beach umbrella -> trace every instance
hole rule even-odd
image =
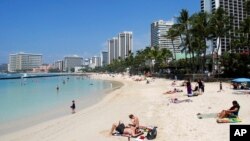
[[[237,82],[241,83],[246,82],[250,82],[250,79],[248,78],[235,78],[237,79],[233,79],[232,82]]]

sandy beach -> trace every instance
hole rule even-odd
[[[158,135],[155,140],[160,141],[175,141],[180,140],[191,141],[195,140],[200,141],[229,141],[229,126],[236,123],[228,123],[218,124],[214,117],[200,119],[196,117],[198,113],[207,114],[214,114],[220,112],[221,110],[231,108],[233,100],[237,100],[241,106],[239,116],[242,120],[239,124],[250,124],[250,101],[250,94],[234,94],[230,84],[223,83],[223,87],[224,91],[218,93],[219,87],[219,82],[209,83],[205,83],[205,90],[204,94],[194,97],[186,97],[186,87],[180,87],[181,81],[177,81],[175,86],[171,86],[172,80],[162,79],[149,79],[150,83],[147,85],[145,80],[139,81],[134,81],[140,77],[133,77],[118,75],[112,76],[105,74],[94,74],[90,77],[94,79],[99,79],[117,81],[121,82],[125,85],[111,92],[100,102],[88,108],[81,110],[76,109],[76,113],[71,115],[65,116],[38,124],[34,126],[12,133],[0,136],[0,141],[89,141],[127,141],[126,137],[109,136],[109,132],[112,124],[120,120],[127,124],[129,121],[128,115],[133,114],[139,117],[140,123],[141,125],[150,126],[157,126]],[[163,95],[163,92],[177,88],[184,91],[176,94]],[[185,100],[189,99],[189,102],[171,103],[170,99],[175,98],[181,100]],[[192,86],[194,87],[195,83],[193,81]]]

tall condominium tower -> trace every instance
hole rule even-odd
[[[122,59],[124,59],[130,54],[128,53],[132,52],[133,44],[132,32],[129,32],[125,31],[118,34],[119,53],[119,57]]]
[[[84,65],[83,64],[83,58],[78,56],[67,56],[69,57],[64,57],[64,69],[62,70],[66,71],[70,71],[72,68],[76,67]]]
[[[108,64],[112,63],[113,60],[118,59],[124,59],[128,56],[131,51],[132,53],[133,45],[133,41],[132,32],[125,31],[118,34],[118,37],[113,37],[112,39],[108,40]]]
[[[98,67],[102,66],[101,65],[101,58],[98,56],[93,56],[90,61],[89,67],[93,68]]]
[[[108,41],[108,64],[113,63],[111,62],[115,59],[118,59],[119,52],[118,39],[119,38],[115,37],[109,40]]]
[[[173,52],[173,45],[171,39],[167,38],[166,37],[167,33],[174,23],[173,21],[168,21],[158,20],[160,21],[153,22],[151,25],[151,46],[157,46],[161,48],[166,48],[171,51]],[[179,37],[178,37],[173,41],[174,45],[176,54],[180,52],[180,48],[179,47],[181,43],[181,41]]]
[[[18,71],[31,70],[33,68],[38,67],[42,65],[42,55],[40,54],[21,53],[16,53],[18,54],[10,54],[9,57],[9,71],[12,72]]]
[[[100,57],[101,55],[101,66],[106,66],[108,63],[108,52],[106,51],[102,51]]]
[[[230,37],[235,37],[240,36],[235,32],[238,28],[239,29],[241,21],[243,21],[247,16],[246,10],[244,4],[246,0],[201,0],[201,11],[205,12],[212,13],[217,9],[220,7],[224,9],[224,10],[228,15],[229,16],[233,16],[233,20],[231,24],[232,26],[232,30],[228,33],[232,36]],[[231,48],[231,38],[229,37],[223,37],[222,39],[221,37],[221,42],[219,50],[218,51],[220,56],[222,52],[228,51],[232,51]],[[210,41],[212,42],[207,44],[210,45],[210,48],[216,48],[217,46],[218,41],[215,40],[217,39],[213,39],[213,41]],[[245,49],[243,48],[238,51],[242,51]]]

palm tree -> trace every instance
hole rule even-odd
[[[149,65],[152,72],[158,71],[157,70],[167,64],[166,63],[167,58],[171,57],[172,55],[170,51],[165,48],[159,48],[158,46],[154,46],[152,47],[147,47],[143,50],[143,54],[145,57],[145,61],[149,63],[145,63]]]
[[[189,13],[186,9],[182,9],[180,13],[180,15],[181,16],[177,17],[177,24],[173,26],[178,29],[178,31],[180,34],[183,45],[183,50],[185,53],[185,58],[187,61],[187,53],[190,53],[191,51],[190,34],[190,18]],[[191,67],[193,67],[191,60],[190,61]]]
[[[194,48],[192,49],[196,51],[197,59],[200,63],[201,61],[202,71],[203,73],[206,61],[206,52],[207,48],[206,43],[207,39],[208,39],[211,32],[210,27],[209,29],[210,16],[208,13],[204,12],[200,12],[192,15],[190,19],[190,23],[192,28],[191,27],[192,38],[194,38],[193,40],[193,44],[192,47]],[[203,54],[203,60],[199,59],[200,58],[199,55],[200,55]]]
[[[210,27],[213,30],[211,31],[213,36],[216,40],[217,42],[217,47],[215,52],[215,47],[214,49],[213,47],[212,51],[213,57],[216,51],[217,58],[216,65],[218,68],[219,56],[219,52],[221,44],[221,38],[226,36],[231,27],[230,26],[230,20],[229,16],[225,15],[227,14],[220,6],[212,15],[211,20]],[[213,71],[214,69],[214,60],[213,61]],[[212,58],[214,59],[214,57]]]
[[[160,50],[158,49],[161,49],[157,46],[155,46],[151,48],[151,50],[150,54],[152,58],[153,70],[154,72],[156,68],[155,69],[155,65],[159,65],[160,61]]]
[[[136,53],[135,58],[134,56],[134,61],[132,65],[132,69],[134,69],[134,72],[137,72],[137,75],[139,73],[141,68],[145,68],[145,56],[144,51],[142,48],[140,51],[139,49]]]
[[[176,53],[175,49],[174,40],[176,40],[176,37],[180,36],[179,35],[178,31],[174,28],[170,28],[168,32],[167,30],[167,35],[165,37],[170,39],[172,44],[173,49],[173,53],[174,57],[173,55],[173,60],[176,60]]]
[[[137,51],[137,53],[135,57],[136,58],[136,62],[137,60],[139,64],[140,63],[139,65],[142,66],[149,66],[149,67],[151,70],[152,71],[151,67],[152,59],[151,47],[146,47],[145,49]]]
[[[166,63],[166,60],[171,57],[173,56],[171,51],[165,48],[162,48],[161,51],[161,58],[163,59],[163,63]]]
[[[179,35],[179,31],[178,33],[177,28],[173,27],[168,30],[170,31],[167,31],[166,39],[167,38],[169,38],[171,41],[173,49],[173,53],[172,60],[176,61],[175,62],[175,70],[177,70],[177,65],[176,60],[177,62],[176,57],[176,53],[175,49],[174,40],[176,40],[176,37],[180,36]]]
[[[190,19],[188,11],[186,9],[182,9],[180,13],[180,15],[181,16],[177,17],[177,28],[178,28],[180,33],[182,33],[182,35],[181,36],[185,38],[184,44],[185,44],[184,48],[186,49],[184,50],[187,50],[189,46],[188,47],[189,43],[189,17]]]

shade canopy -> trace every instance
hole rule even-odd
[[[235,78],[237,79],[233,79],[232,82],[250,82],[250,79],[248,78]]]

